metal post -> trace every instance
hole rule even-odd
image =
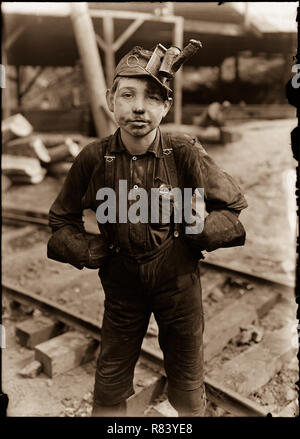
[[[115,55],[113,47],[114,39],[114,22],[112,17],[103,17],[103,25],[104,37],[106,45],[105,53],[106,69],[106,78],[107,84],[110,89],[113,81],[113,77],[115,66]]]
[[[82,62],[87,84],[92,110],[95,126],[98,136],[101,138],[105,137],[113,132],[117,125],[113,122],[113,118],[108,117],[110,114],[107,105],[105,95],[107,89],[104,76],[92,21],[88,11],[87,3],[70,3],[71,18],[78,49]]]
[[[174,76],[174,124],[181,124],[182,118],[182,67]],[[183,47],[184,20],[182,17],[178,17],[174,25],[173,41],[173,45],[179,47],[181,50]]]

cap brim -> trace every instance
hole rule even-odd
[[[130,67],[123,69],[120,73],[116,73],[115,78],[118,77],[149,77],[155,81],[161,88],[163,88],[166,93],[171,92],[172,92],[172,89],[171,89],[166,85],[162,83],[159,79],[149,72],[146,71],[146,70],[136,66],[132,68]]]

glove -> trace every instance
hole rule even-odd
[[[88,245],[88,251],[89,255],[88,260],[85,265],[86,268],[93,269],[98,269],[102,267],[108,256],[108,250],[107,245],[104,239],[101,235],[94,235],[96,236],[87,235],[86,238]]]
[[[54,232],[49,241],[47,247],[47,257],[56,261],[70,264],[78,269],[82,269],[85,267],[95,269],[100,267],[108,253],[104,240],[100,235],[90,236],[83,232],[79,231],[77,227],[72,225],[67,225]]]
[[[193,249],[198,251],[205,250],[209,252],[222,247],[231,247],[244,245],[246,236],[246,233],[244,227],[238,219],[236,214],[228,210],[220,210],[216,211],[212,211],[205,219],[203,232],[199,234],[190,235],[186,235],[186,238],[189,244]]]

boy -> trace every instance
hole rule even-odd
[[[181,416],[205,416],[205,393],[203,381],[203,356],[202,335],[204,327],[198,260],[202,257],[201,250],[211,251],[222,246],[243,245],[245,237],[244,229],[236,217],[247,204],[239,189],[230,176],[219,169],[198,142],[188,136],[161,134],[158,126],[171,107],[170,74],[161,74],[162,66],[175,66],[173,73],[180,67],[180,55],[176,50],[156,53],[136,47],[118,63],[112,88],[107,91],[107,103],[119,126],[115,134],[105,139],[88,144],[77,157],[57,198],[50,209],[50,225],[54,233],[48,245],[48,256],[78,267],[99,268],[99,274],[105,293],[105,307],[101,335],[101,351],[98,359],[95,379],[93,416],[126,416],[126,399],[134,393],[132,385],[135,365],[138,359],[143,338],[146,332],[152,311],[159,326],[159,343],[164,355],[164,364],[168,380],[168,399]],[[119,182],[126,183],[127,193],[144,189],[149,195],[152,189],[170,193],[172,221],[138,221],[128,221],[120,207],[129,200],[129,211],[133,204],[133,197],[119,194]],[[187,235],[183,223],[174,221],[175,203],[172,188],[203,189],[208,214],[202,233]],[[101,235],[88,239],[83,228],[82,211],[89,208],[95,210]],[[113,207],[100,193],[103,188],[116,191],[116,202]],[[105,223],[104,217],[109,210],[112,220]]]

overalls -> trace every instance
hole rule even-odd
[[[139,356],[143,339],[146,333],[151,313],[153,312],[159,328],[159,344],[164,356],[164,365],[168,380],[168,399],[181,416],[204,416],[205,404],[205,394],[203,382],[203,342],[202,337],[204,326],[200,279],[198,267],[198,258],[192,254],[185,241],[179,224],[174,224],[172,234],[158,247],[151,251],[138,256],[123,252],[113,225],[100,228],[108,241],[111,254],[104,266],[98,271],[105,293],[105,309],[102,326],[101,352],[97,361],[94,394],[94,416],[123,416],[124,401],[134,393],[133,384],[134,368]],[[164,162],[171,187],[178,187],[177,171],[171,143],[164,150]],[[114,188],[117,183],[114,178],[115,162],[107,146],[105,167],[105,186]]]

